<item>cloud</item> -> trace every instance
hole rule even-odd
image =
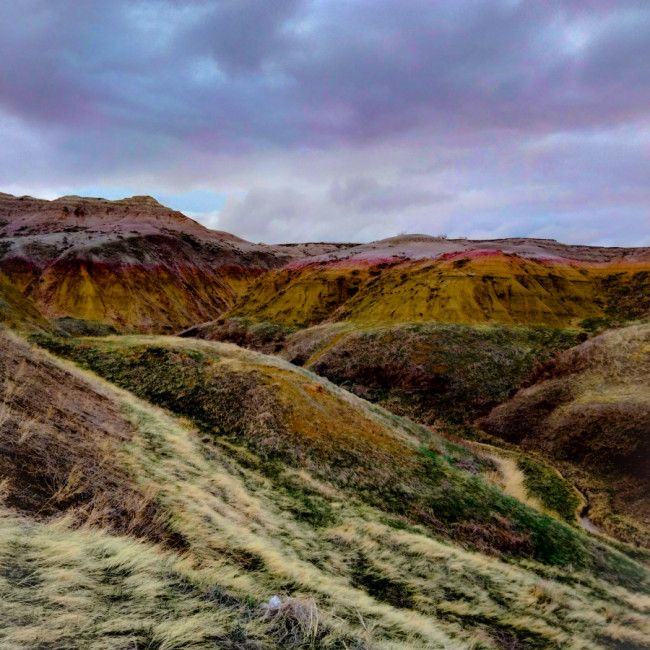
[[[129,187],[135,193],[180,196],[176,205],[215,221],[219,205],[196,203],[196,191],[229,196],[219,222],[253,238],[375,237],[413,227],[434,229],[446,225],[484,232],[537,232],[540,218],[558,235],[568,236],[587,213],[627,215],[618,241],[635,241],[650,205],[644,147],[650,121],[650,4],[645,0],[548,0],[540,3],[509,0],[459,0],[447,3],[424,0],[317,0],[150,0],[25,1],[0,3],[0,189],[24,188],[32,194]],[[600,236],[597,219],[581,232],[593,242]],[[604,220],[602,237],[613,238]]]
[[[443,193],[437,193],[404,185],[381,185],[377,180],[366,177],[354,177],[343,180],[335,180],[330,187],[328,197],[333,204],[340,206],[346,206],[360,212],[377,212],[382,213],[403,212],[413,206],[434,204],[450,200],[453,196]]]

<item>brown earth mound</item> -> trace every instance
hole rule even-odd
[[[625,539],[648,545],[650,539],[650,325],[646,324],[609,331],[561,354],[532,377],[530,386],[521,390],[509,401],[495,408],[482,422],[483,428],[490,433],[562,463],[565,470],[586,493],[591,504],[589,516],[600,526]]]

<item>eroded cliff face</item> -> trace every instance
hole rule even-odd
[[[556,242],[537,240],[507,240],[488,242],[452,242],[421,238],[401,245],[376,244],[295,262],[260,279],[234,307],[232,314],[299,326],[311,326],[327,320],[383,323],[392,322],[499,323],[511,325],[570,327],[588,318],[640,318],[650,311],[650,257],[648,249],[617,249],[564,246]]]
[[[449,240],[419,235],[398,237],[366,245],[338,244],[265,245],[249,243],[229,234],[211,230],[146,196],[115,201],[67,196],[53,201],[0,194],[0,270],[47,319],[69,318],[105,323],[121,331],[168,333],[213,320],[229,310],[236,315],[303,327],[327,321],[374,323],[398,322],[491,323],[569,327],[589,318],[641,317],[650,310],[650,249],[634,249],[567,246],[551,240],[519,239],[483,241]]]
[[[119,329],[152,332],[170,332],[212,319],[231,306],[257,277],[294,259],[292,251],[247,242],[227,233],[209,230],[178,212],[166,208],[150,197],[134,197],[120,201],[67,197],[51,201],[0,194],[0,268],[17,288],[49,319],[67,317],[107,323]]]

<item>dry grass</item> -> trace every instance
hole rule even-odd
[[[564,474],[576,482],[587,495],[590,503],[590,516],[600,527],[625,540],[648,546],[650,542],[650,523],[647,518],[650,507],[650,445],[647,428],[650,416],[650,325],[641,324],[607,332],[559,355],[556,359],[533,375],[530,386],[520,391],[514,398],[495,409],[483,422],[486,431],[559,462]]]
[[[534,557],[546,562],[593,566],[602,564],[603,554],[592,543],[585,544],[574,531],[530,512],[479,478],[486,467],[485,459],[439,438],[429,430],[374,407],[310,373],[275,359],[221,344],[172,338],[110,338],[70,341],[42,339],[42,344],[82,363],[146,399],[192,419],[213,443],[245,446],[260,458],[255,466],[275,480],[288,467],[306,468],[320,480],[333,483],[354,498],[428,527],[434,532],[483,552]],[[317,520],[327,520],[331,515],[309,498],[300,509]],[[623,580],[628,574],[615,562]],[[605,554],[605,564],[615,561]]]
[[[0,475],[4,480],[5,504],[33,517],[40,518],[52,517],[65,512],[73,512],[76,521],[120,532],[145,536],[154,541],[164,541],[179,544],[166,529],[155,504],[155,495],[138,490],[123,469],[114,462],[115,450],[133,435],[134,430],[116,405],[87,383],[72,376],[9,334],[0,334],[0,443]]]
[[[173,530],[187,541],[187,552],[181,557],[159,546],[89,528],[75,529],[70,518],[32,523],[5,509],[0,524],[0,568],[1,646],[10,650],[44,647],[89,648],[309,648],[399,650],[431,648],[495,650],[502,647],[594,649],[620,647],[621,642],[649,644],[650,602],[640,590],[614,586],[591,572],[539,564],[530,560],[502,560],[466,550],[435,537],[431,532],[346,495],[308,470],[280,469],[274,480],[261,470],[252,448],[223,447],[202,441],[204,432],[63,361],[50,361],[91,386],[121,408],[134,432],[117,447],[115,460],[143,492],[153,491]],[[306,519],[296,507],[303,495],[315,495],[330,507],[333,517],[325,523]],[[276,613],[262,607],[276,593],[283,601]],[[240,363],[251,358],[248,353],[232,351]],[[264,360],[270,366],[289,368],[274,360]]]

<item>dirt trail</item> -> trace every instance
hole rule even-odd
[[[542,512],[555,516],[555,514],[545,508],[539,499],[530,496],[528,491],[525,486],[524,481],[525,477],[523,471],[518,467],[515,459],[508,456],[497,455],[493,455],[492,458],[498,465],[500,472],[500,485],[505,493]]]

